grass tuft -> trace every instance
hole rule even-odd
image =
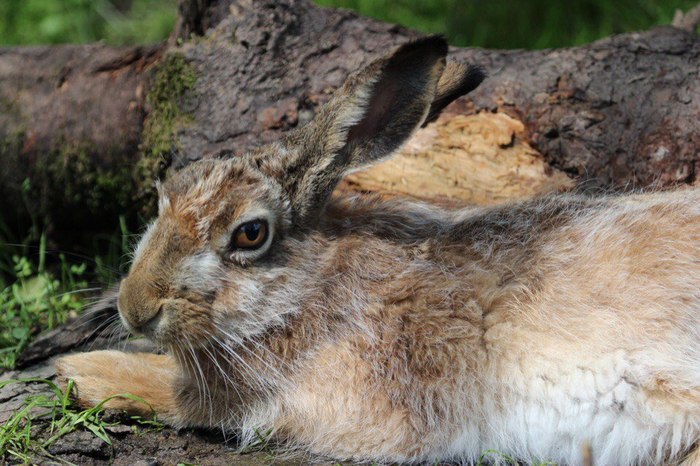
[[[0,290],[0,364],[0,368],[13,368],[18,356],[25,348],[33,336],[44,330],[51,329],[66,322],[68,318],[76,315],[83,305],[81,291],[86,288],[87,284],[83,277],[86,269],[85,265],[68,264],[64,255],[59,255],[60,264],[58,277],[46,270],[45,263],[46,252],[45,247],[45,236],[41,235],[38,264],[34,265],[26,256],[12,255],[14,281]]]
[[[16,410],[12,415],[0,428],[0,458],[11,458],[28,464],[37,456],[53,457],[47,450],[60,439],[75,430],[82,429],[90,432],[106,444],[111,446],[112,442],[107,432],[108,428],[118,423],[104,420],[105,403],[116,398],[126,398],[142,403],[147,404],[143,399],[130,394],[121,394],[108,397],[95,406],[87,409],[79,409],[73,406],[70,397],[74,381],[69,380],[66,390],[62,391],[55,383],[49,380],[36,378],[0,381],[0,389],[11,384],[27,383],[42,384],[48,388],[50,394],[41,394],[30,396],[23,400],[23,406]],[[148,419],[132,416],[131,420],[149,430],[161,430],[164,426],[154,418]]]

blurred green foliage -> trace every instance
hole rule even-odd
[[[69,264],[64,255],[60,255],[60,264],[53,273],[46,269],[46,239],[43,234],[41,238],[38,266],[25,256],[12,255],[14,266],[14,279],[10,285],[0,287],[0,362],[0,368],[13,368],[17,356],[21,353],[32,338],[40,331],[53,328],[65,322],[70,316],[74,316],[83,306],[81,292],[88,286],[82,277],[86,270],[86,264]]]
[[[533,49],[579,45],[616,33],[647,29],[654,25],[669,24],[676,9],[689,10],[698,0],[571,0],[567,1],[533,0],[508,1],[500,0],[314,0],[319,5],[354,9],[361,14],[424,31],[445,34],[453,45],[498,48],[528,48]],[[103,40],[108,44],[121,45],[157,42],[167,37],[174,24],[177,12],[177,0],[0,0],[0,44],[30,44],[85,43]]]
[[[32,44],[83,43],[95,42],[101,40],[113,45],[121,45],[158,42],[166,38],[172,29],[177,15],[177,0],[0,0],[0,44],[7,45]]]
[[[677,8],[685,11],[697,4],[697,0],[573,0],[563,1],[541,0],[383,0],[315,0],[319,5],[349,8],[362,14],[427,32],[445,34],[452,45],[494,48],[519,48],[536,49],[579,45],[616,33],[647,29],[654,25],[670,23]]]

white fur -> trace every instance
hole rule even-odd
[[[132,263],[135,263],[139,261],[148,247],[155,228],[156,223],[155,219],[148,224],[146,229],[139,240],[135,249],[132,255]]]
[[[218,255],[210,250],[206,250],[185,258],[180,265],[178,274],[174,278],[174,282],[177,286],[184,287],[206,293],[217,289],[221,284],[221,277],[224,272],[223,265]]]

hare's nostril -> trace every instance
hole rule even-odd
[[[162,303],[150,309],[143,307],[138,310],[130,310],[126,312],[119,311],[123,320],[130,331],[149,337],[153,337],[160,324],[163,312],[164,306]]]
[[[152,287],[148,286],[148,282],[133,274],[123,279],[120,285],[120,291],[118,297],[118,309],[123,322],[128,329],[133,333],[142,334],[150,337],[154,335],[158,328],[167,301],[153,291]]]
[[[154,336],[155,333],[159,326],[162,319],[163,311],[163,303],[158,308],[156,313],[148,320],[139,327],[138,331],[144,335],[150,337]]]

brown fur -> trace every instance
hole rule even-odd
[[[383,461],[477,460],[482,451],[493,448],[524,460],[550,460],[580,465],[584,449],[595,463],[629,465],[678,460],[700,435],[700,190],[591,198],[565,194],[497,207],[451,210],[405,201],[383,201],[372,196],[329,200],[330,192],[343,174],[388,156],[421,124],[447,88],[437,82],[468,82],[468,78],[443,79],[445,42],[432,38],[403,47],[353,76],[310,125],[284,140],[239,159],[197,162],[160,186],[160,215],[142,239],[129,275],[121,284],[119,309],[125,324],[168,348],[173,360],[101,351],[62,359],[57,368],[62,377],[75,379],[81,403],[90,403],[117,390],[140,393],[172,425],[221,426],[243,430],[244,437],[269,429],[289,445],[340,458]],[[271,235],[259,250],[232,249],[230,237],[242,223],[266,220]],[[145,378],[149,367],[167,374],[157,381]],[[132,377],[120,361],[133,364],[144,377]]]
[[[142,416],[150,416],[155,413],[167,417],[176,417],[178,412],[174,389],[182,375],[171,356],[141,353],[129,354],[116,351],[101,351],[69,356],[60,359],[56,365],[56,370],[59,375],[59,383],[66,385],[67,380],[63,375],[70,369],[71,377],[77,386],[74,395],[82,407],[93,406],[111,397],[115,397],[106,403],[105,407],[117,410],[126,410]],[[133,399],[118,397],[125,394],[132,395],[141,398],[145,403]]]

